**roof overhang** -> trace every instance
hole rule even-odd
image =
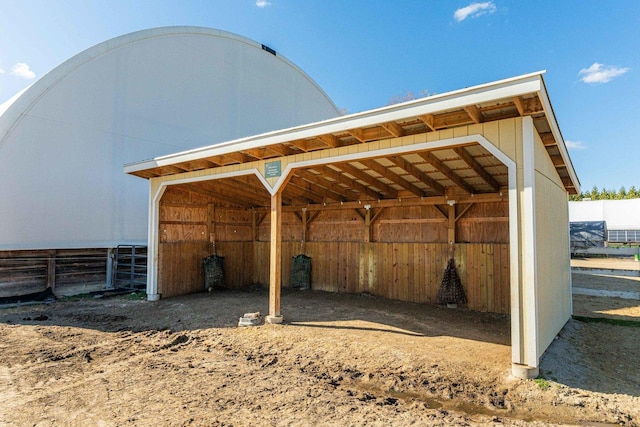
[[[543,79],[544,71],[529,74],[367,111],[309,124],[203,147],[126,165],[124,169],[126,173],[149,179],[169,175],[308,152],[421,133],[429,132],[523,116],[531,116],[535,127],[567,191],[572,194],[579,193],[580,185],[554,114]]]

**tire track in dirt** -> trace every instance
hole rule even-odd
[[[76,357],[84,357],[88,363],[96,363],[100,359],[101,365],[108,364],[108,368],[89,375],[85,372],[74,372],[69,376],[65,376],[56,381],[64,381],[64,384],[56,385],[48,381],[40,386],[36,385],[29,396],[20,395],[11,384],[14,376],[11,368],[5,367],[0,367],[0,381],[3,391],[0,398],[0,407],[5,407],[6,402],[11,402],[11,410],[23,406],[29,405],[36,401],[47,401],[50,397],[83,387],[91,383],[98,383],[103,380],[108,380],[114,371],[126,370],[130,365],[134,365],[152,353],[170,352],[194,342],[191,336],[181,333],[175,333],[167,334],[167,343],[148,346],[143,345],[132,348],[127,344],[133,343],[140,344],[144,341],[140,338],[152,338],[156,335],[166,333],[159,331],[150,331],[100,343],[77,348],[61,355],[55,355],[43,361],[34,360],[32,366],[21,365],[17,367],[22,375],[30,373],[36,374],[43,369],[51,370],[59,367],[60,363]],[[111,349],[106,355],[101,355],[99,359],[87,359],[85,355],[97,352],[101,349]],[[119,350],[126,346],[129,354],[120,354]],[[123,359],[113,363],[112,358]],[[47,354],[48,350],[42,350]]]

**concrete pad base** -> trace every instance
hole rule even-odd
[[[279,316],[266,316],[265,321],[265,323],[270,324],[279,324],[283,323],[283,316],[281,315],[277,315]]]
[[[156,301],[160,300],[160,294],[147,294],[147,301]]]
[[[539,377],[539,368],[535,367],[530,367],[530,366],[512,363],[512,376],[519,379],[531,379]]]

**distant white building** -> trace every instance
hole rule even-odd
[[[338,116],[340,112],[320,87],[300,69],[272,49],[248,39],[218,30],[194,27],[170,27],[140,31],[103,42],[69,59],[28,88],[0,106],[0,250],[82,248],[108,248],[123,243],[147,243],[148,186],[145,181],[123,173],[122,165],[139,160]],[[221,164],[234,163],[234,158],[223,158]]]
[[[583,201],[569,202],[569,217],[570,223],[604,221],[606,224],[607,235],[605,239],[608,243],[635,243],[640,242],[640,199],[631,199],[627,200],[611,200]]]

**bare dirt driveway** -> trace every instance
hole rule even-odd
[[[267,310],[268,294],[264,290],[212,292],[151,302],[124,297],[90,298],[0,309],[0,425],[14,426],[196,426],[423,425],[640,425],[640,329],[636,323],[618,324],[571,320],[545,355],[540,366],[544,379],[523,381],[510,378],[509,318],[435,306],[396,302],[363,295],[340,295],[311,291],[285,291],[281,302],[286,324],[237,328],[238,319],[243,313]],[[573,302],[580,309],[583,296]],[[626,305],[638,307],[640,300]]]

